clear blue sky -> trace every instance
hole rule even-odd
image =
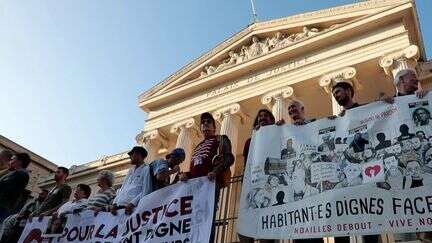
[[[137,105],[138,95],[228,37],[244,28],[251,21],[250,0],[145,0],[101,0],[97,1],[79,0],[2,0],[0,4],[0,134],[5,136],[58,164],[67,166],[87,162],[107,155],[124,151],[134,144],[134,137],[144,126],[145,114]],[[353,2],[355,0],[305,0],[299,1],[277,0],[255,0],[260,20],[265,20]],[[427,55],[431,59],[432,45],[432,31],[430,27],[432,11],[432,0],[417,0]]]

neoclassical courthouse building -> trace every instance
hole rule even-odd
[[[212,112],[218,122],[218,129],[221,134],[226,134],[231,139],[236,160],[231,169],[234,176],[230,187],[226,188],[217,214],[218,242],[237,242],[235,226],[244,160],[242,153],[245,140],[251,136],[253,119],[260,108],[269,108],[277,119],[289,120],[286,104],[289,99],[295,98],[304,102],[307,116],[311,118],[320,118],[339,113],[341,109],[328,91],[336,77],[353,80],[356,92],[355,98],[360,104],[375,101],[381,92],[394,95],[393,77],[398,70],[409,67],[416,70],[423,88],[430,89],[432,78],[432,62],[427,61],[414,0],[370,0],[356,3],[252,24],[210,50],[139,96],[138,105],[148,116],[143,129],[136,137],[136,143],[145,146],[149,152],[148,161],[162,156],[175,147],[183,147],[187,153],[186,162],[180,167],[187,172],[190,155],[193,148],[202,138],[199,131],[199,115],[204,112]],[[99,170],[107,169],[116,172],[116,185],[120,185],[129,167],[128,155],[124,152],[71,168],[70,184],[87,183],[96,189],[96,176]],[[382,234],[381,242],[394,242],[391,234]],[[39,185],[46,187],[53,186],[53,179],[48,179]],[[361,242],[360,237],[352,237],[352,242]],[[333,242],[333,238],[326,238],[326,242]]]

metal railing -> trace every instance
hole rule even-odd
[[[222,189],[220,193],[219,200],[218,208],[216,213],[215,232],[215,242],[220,243],[230,243],[239,242],[237,234],[236,226],[240,201],[240,195],[242,184],[243,179],[243,175],[231,177],[230,181],[228,186]]]

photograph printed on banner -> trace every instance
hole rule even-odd
[[[281,159],[286,160],[292,159],[295,158],[297,153],[293,146],[293,139],[291,138],[287,138],[285,144],[281,144],[285,146],[284,147],[281,151]]]
[[[371,137],[372,147],[374,149],[377,158],[383,159],[386,153],[390,150],[391,150],[392,144],[392,134],[390,130],[382,129],[377,132]]]
[[[318,143],[317,152],[320,153],[320,161],[323,162],[330,162],[334,161],[335,157],[335,148],[336,150],[335,142],[335,138],[336,128],[337,127],[333,126],[332,127],[324,128],[325,129],[320,129],[318,133]]]
[[[429,125],[431,120],[431,115],[429,107],[429,103],[427,99],[422,101],[414,102],[408,104],[409,109],[410,109],[412,120],[414,123],[416,127]]]
[[[410,111],[411,117],[411,121],[413,125],[413,129],[417,135],[421,136],[425,138],[429,138],[432,136],[431,125],[431,114],[428,100],[425,100],[421,101],[409,103],[408,102],[408,106]]]
[[[48,221],[48,225],[46,231],[43,236],[46,238],[52,238],[61,236],[65,227],[67,219],[66,217],[62,216],[54,217],[54,216]]]
[[[369,134],[367,130],[367,126],[365,123],[364,125],[348,130],[348,135],[346,140],[347,144],[346,156],[350,163],[360,163],[363,161],[368,159],[371,155],[369,150],[367,149],[371,148],[371,144],[369,141]]]

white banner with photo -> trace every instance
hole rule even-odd
[[[143,242],[150,243],[171,242],[176,243],[199,242],[208,242],[211,230],[214,206],[214,195],[215,185],[209,181],[206,177],[202,177],[173,185],[159,190],[148,195],[143,198],[130,216],[124,215],[124,210],[120,210],[117,216],[103,212],[94,217],[93,212],[88,210],[76,215],[69,215],[65,220],[46,217],[40,222],[36,218],[26,225],[19,241],[24,243],[37,242],[126,242],[134,243]]]
[[[301,126],[286,125],[262,127],[253,134],[246,167],[241,197],[238,230],[243,235],[263,239],[289,239],[331,236],[378,234],[385,232],[415,232],[430,231],[432,224],[432,130],[431,111],[432,94],[423,99],[418,99],[414,96],[398,97],[393,105],[379,102],[363,106],[347,111],[345,116],[331,120],[326,118]]]

